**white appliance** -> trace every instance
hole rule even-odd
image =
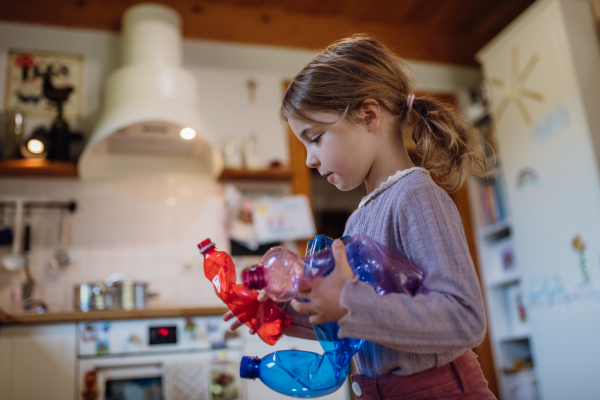
[[[106,79],[102,113],[80,158],[78,168],[80,178],[85,180],[121,177],[175,174],[201,175],[215,177],[220,173],[223,164],[220,152],[215,149],[201,117],[199,108],[197,83],[193,75],[182,68],[181,19],[176,11],[164,5],[149,3],[142,3],[129,8],[122,17],[121,59],[123,65]]]
[[[208,400],[244,400],[243,382],[239,377],[239,363],[242,356],[242,340],[227,329],[228,325],[218,316],[210,317],[88,322],[77,324],[77,376],[77,397],[83,399],[114,400],[118,399],[137,400],[189,400],[193,399]]]
[[[598,374],[600,315],[600,115],[597,108],[600,103],[600,43],[591,2],[583,0],[546,0],[535,2],[477,54],[485,76],[491,84],[496,136],[502,160],[500,167],[506,180],[514,236],[515,256],[522,276],[520,288],[530,333],[513,342],[501,356],[509,360],[530,350],[521,343],[530,343],[535,375],[524,379],[538,385],[543,400],[595,400],[600,398],[600,380]],[[492,301],[499,302],[507,298],[498,293]],[[514,328],[504,336],[519,332]],[[508,318],[499,314],[498,321]]]

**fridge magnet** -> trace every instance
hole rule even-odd
[[[64,118],[73,120],[79,117],[82,95],[83,55],[24,50],[10,50],[8,58],[7,75],[5,91],[5,110],[19,109],[29,116],[54,118],[56,112],[56,104],[61,102]]]
[[[536,170],[530,167],[522,167],[517,173],[517,189],[522,190],[529,186],[535,186],[539,184],[539,178],[538,174]]]
[[[559,105],[556,109],[552,110],[547,116],[538,120],[532,128],[531,133],[533,138],[542,141],[546,141],[551,136],[560,132],[563,128],[567,126],[569,122],[569,113],[567,109],[564,105]]]
[[[191,339],[192,340],[196,340],[197,336],[197,326],[198,326],[191,317],[186,317],[185,320],[185,324],[183,329],[184,333],[188,334]]]
[[[515,269],[515,261],[512,243],[511,243],[505,247],[501,252],[501,259],[503,270],[506,272],[510,271]]]
[[[518,110],[527,125],[532,125],[532,119],[528,109],[527,110],[525,99],[541,102],[545,99],[542,93],[527,88],[526,81],[535,67],[540,58],[538,54],[532,54],[527,61],[522,69],[520,68],[519,49],[515,46],[512,51],[511,60],[513,68],[511,68],[511,76],[507,79],[502,79],[495,77],[490,78],[490,84],[500,88],[504,94],[499,103],[494,113],[495,119],[500,120],[505,112],[509,105],[513,104]]]
[[[513,285],[505,288],[505,294],[508,307],[509,307],[508,312],[509,321],[512,332],[517,333],[522,332],[527,330],[527,323],[525,306],[524,306],[521,293],[521,288],[517,285]]]
[[[584,252],[585,252],[585,244],[582,239],[580,235],[576,235],[572,242],[572,246],[574,250],[578,253],[579,257],[579,265],[583,280],[583,284],[586,285],[590,283],[590,280],[587,268],[587,263]]]

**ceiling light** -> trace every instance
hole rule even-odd
[[[186,127],[181,130],[180,133],[181,138],[188,140],[194,139],[196,136],[196,131],[192,128]]]

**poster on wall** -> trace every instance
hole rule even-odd
[[[266,243],[280,241],[305,239],[313,237],[316,233],[313,216],[308,198],[304,195],[295,195],[291,196],[275,197],[270,196],[261,198],[256,200],[252,217],[257,239],[259,243]]]
[[[83,64],[83,55],[25,50],[10,50],[8,60],[4,110],[19,110],[32,117],[47,117],[52,118],[56,116],[56,102],[63,103],[63,115],[68,121],[79,117],[81,110],[81,103]]]

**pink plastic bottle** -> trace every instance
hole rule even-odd
[[[199,249],[204,258],[204,270],[206,278],[212,282],[217,295],[229,308],[240,321],[254,330],[265,343],[273,345],[280,339],[283,333],[283,328],[291,322],[290,318],[270,300],[259,302],[257,298],[258,294],[256,290],[245,289],[243,285],[235,283],[236,279],[235,267],[231,258],[227,253],[217,250],[209,238],[198,244]]]

